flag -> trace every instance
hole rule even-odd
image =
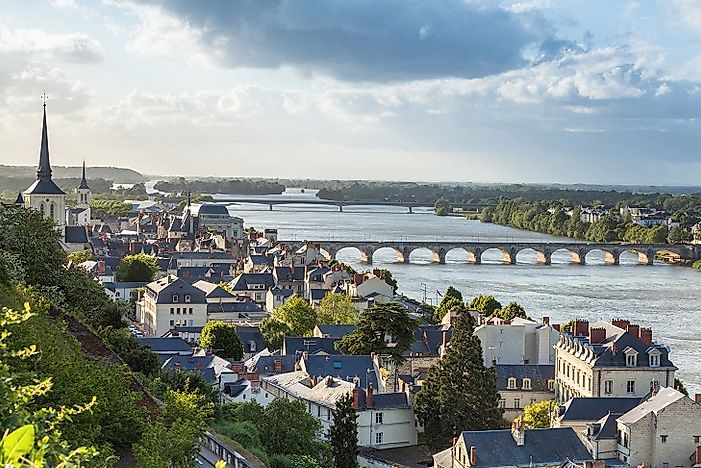
[[[444,297],[443,296],[439,290],[436,290],[436,294],[440,297]]]

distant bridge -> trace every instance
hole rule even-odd
[[[338,207],[340,212],[343,212],[343,207],[352,206],[387,206],[404,207],[408,209],[408,213],[413,213],[413,208],[424,207],[429,208],[433,208],[433,204],[417,202],[387,201],[365,201],[351,200],[343,201],[339,200],[317,199],[285,199],[273,200],[261,198],[247,197],[235,197],[217,198],[213,201],[221,203],[242,203],[268,205],[270,211],[273,211],[273,207],[277,205],[313,205],[334,206]],[[468,204],[452,204],[453,208],[461,209],[465,211],[478,211],[488,206],[497,206],[494,204],[470,203]]]
[[[361,262],[372,263],[373,254],[379,249],[389,248],[394,250],[400,263],[408,263],[410,255],[416,249],[426,249],[431,252],[435,263],[445,263],[446,255],[451,250],[460,249],[466,251],[469,263],[481,264],[483,253],[494,248],[501,252],[504,263],[515,264],[518,253],[527,250],[534,251],[540,263],[550,265],[553,253],[560,251],[569,252],[572,263],[585,265],[588,252],[601,251],[604,255],[606,263],[618,265],[622,253],[627,251],[637,254],[639,263],[649,265],[653,264],[654,256],[661,251],[667,251],[679,256],[682,260],[694,260],[701,257],[701,246],[682,244],[649,244],[615,243],[553,242],[533,242],[427,241],[351,241],[336,240],[332,241],[307,241],[319,246],[330,259],[335,259],[340,249],[353,248],[360,252]],[[280,241],[292,245],[299,245],[300,241]]]

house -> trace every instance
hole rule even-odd
[[[677,369],[669,359],[669,348],[653,341],[652,330],[632,324],[626,320],[614,319],[611,323],[597,322],[590,325],[587,321],[577,320],[574,324],[572,332],[563,334],[555,346],[556,356],[556,396],[559,402],[565,402],[574,397],[599,397],[606,396],[617,397],[644,397],[657,387],[669,387],[674,385],[674,376]]]
[[[171,357],[176,355],[181,356],[193,356],[193,350],[189,344],[186,341],[179,337],[160,338],[158,337],[143,337],[138,339],[141,345],[149,347],[154,354],[156,354],[161,365]]]
[[[662,388],[646,401],[617,418],[618,458],[630,466],[661,467],[692,467],[701,462],[699,448],[701,441],[701,404],[672,388]]]
[[[250,254],[244,261],[244,273],[260,273],[265,272],[269,270],[273,267],[273,260],[265,255],[259,254]]]
[[[332,355],[314,354],[303,353],[302,358],[299,363],[301,370],[305,372],[310,376],[320,378],[330,376],[349,382],[354,382],[359,386],[364,388],[371,387],[378,390],[378,372],[371,356],[353,355]]]
[[[136,304],[136,316],[147,336],[162,336],[172,328],[181,326],[202,327],[207,323],[207,302],[205,294],[202,290],[172,275],[168,275],[156,281],[146,284],[143,294]]]
[[[510,430],[465,431],[457,439],[453,446],[433,456],[435,468],[463,468],[467,467],[492,468],[529,468],[533,467],[546,468],[559,468],[566,461],[577,463],[593,461],[589,452],[572,428],[526,429],[522,421],[514,421]]]
[[[229,284],[229,289],[236,294],[243,294],[249,297],[262,307],[266,307],[266,295],[267,291],[275,286],[275,281],[271,272],[264,273],[242,273],[232,280]]]
[[[226,383],[233,383],[239,380],[239,375],[233,368],[232,363],[224,359],[212,354],[194,354],[189,356],[175,355],[168,358],[162,365],[163,369],[179,370],[199,373],[208,382],[222,392]]]
[[[251,401],[255,401],[264,406],[271,402],[274,398],[271,394],[261,389],[260,382],[260,374],[254,370],[249,370],[245,364],[241,362],[234,362],[228,367],[237,374],[236,380],[232,382],[228,382],[223,385],[222,392],[222,401],[225,403],[245,403]]]
[[[304,403],[309,413],[322,423],[322,436],[327,439],[333,422],[332,413],[338,400],[349,394],[353,396],[353,407],[357,410],[358,445],[376,448],[389,448],[411,446],[417,443],[417,434],[413,410],[405,393],[375,393],[373,386],[359,387],[356,382],[329,375],[311,375],[303,370],[261,378],[261,387],[277,398],[300,401]]]
[[[237,334],[243,343],[244,351],[244,359],[247,360],[254,356],[265,348],[264,339],[258,326],[248,326],[242,325],[237,327]]]
[[[311,355],[321,354],[325,355],[340,354],[342,353],[335,349],[335,343],[340,340],[336,338],[297,337],[286,336],[284,339],[281,354],[286,355],[293,355],[301,358],[305,352]]]
[[[509,322],[498,320],[491,320],[477,327],[473,333],[479,338],[482,345],[484,364],[487,367],[497,364],[555,364],[555,353],[553,347],[558,341],[560,337],[559,331],[551,324],[548,317],[544,317],[541,323],[521,318],[516,318]]]
[[[354,332],[357,325],[326,324],[320,324],[316,325],[313,331],[313,336],[321,338],[337,338],[339,339],[345,336]]]
[[[504,420],[512,421],[523,414],[525,406],[543,401],[553,400],[555,396],[555,388],[554,365],[547,364],[541,365],[536,364],[508,365],[497,364],[495,368],[497,379],[497,389],[500,395],[500,406],[504,411]]]
[[[555,408],[552,421],[553,427],[572,427],[579,435],[586,429],[587,425],[600,420],[609,414],[624,414],[641,403],[644,399],[636,397],[575,397],[566,402],[566,403]]]
[[[272,272],[275,279],[276,287],[283,290],[290,290],[302,298],[304,295],[306,266],[277,266],[273,268]]]
[[[116,300],[129,301],[136,300],[138,296],[138,290],[144,287],[148,283],[144,282],[103,282],[103,285],[107,293],[113,300],[118,301]]]
[[[310,301],[310,303],[319,302],[322,300],[329,288],[326,288],[324,280],[324,275],[330,271],[329,267],[321,266],[307,268],[305,275],[304,290],[304,298]]]
[[[282,289],[276,286],[277,287],[270,288],[266,293],[265,298],[265,310],[270,313],[282,305],[288,300],[296,293],[291,289]]]
[[[358,463],[361,468],[424,468],[433,464],[432,452],[429,447],[425,445],[413,445],[407,447],[379,449],[370,447],[361,447],[358,456]]]

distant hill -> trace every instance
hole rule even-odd
[[[124,183],[128,184],[141,183],[147,180],[143,175],[136,171],[128,168],[108,167],[89,167],[87,169],[87,175],[88,179],[103,179],[112,181],[116,183]],[[3,177],[16,178],[36,178],[36,166],[18,166],[0,165],[0,173]],[[53,175],[56,179],[73,178],[80,178],[81,174],[81,167],[77,166],[52,166]]]

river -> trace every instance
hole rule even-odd
[[[444,292],[448,285],[454,285],[467,299],[479,294],[492,294],[504,304],[513,301],[520,303],[534,320],[547,315],[555,323],[579,317],[593,321],[620,317],[653,329],[654,339],[670,346],[672,360],[679,368],[678,375],[685,383],[690,392],[701,392],[701,362],[699,348],[701,340],[701,289],[698,285],[701,273],[688,267],[674,266],[656,261],[653,266],[639,265],[635,254],[623,253],[619,266],[605,265],[601,252],[590,252],[586,265],[569,264],[569,254],[563,251],[553,253],[552,265],[539,265],[534,252],[528,251],[519,254],[515,265],[501,264],[501,254],[496,251],[486,251],[481,265],[468,264],[465,251],[449,251],[444,265],[432,264],[429,251],[414,251],[408,264],[395,263],[395,253],[389,249],[382,249],[374,254],[374,265],[390,269],[399,284],[399,291],[413,298],[422,299],[426,289],[428,301],[438,301],[437,291]],[[243,218],[246,226],[278,228],[279,239],[296,240],[464,240],[563,241],[568,239],[453,217],[436,217],[430,208],[414,209],[414,214],[407,214],[404,207],[344,207],[342,214],[333,206],[278,205],[270,212],[267,205],[243,204],[229,207],[232,214]],[[353,249],[343,249],[337,257],[357,269],[367,269],[369,265],[359,264],[359,253]],[[280,196],[261,197],[265,199],[298,199],[313,198],[313,194],[291,190]]]

